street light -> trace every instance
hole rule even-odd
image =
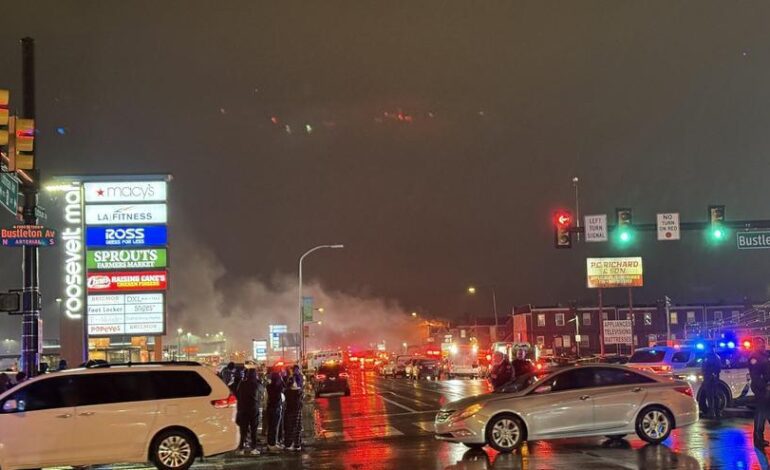
[[[298,359],[301,361],[302,357],[304,357],[305,349],[304,324],[302,286],[302,267],[304,258],[314,252],[318,250],[326,248],[333,249],[340,249],[345,246],[341,244],[336,244],[332,245],[319,245],[310,249],[300,256],[299,260],[298,279],[298,296],[299,316],[300,320],[299,325],[299,329],[301,337],[301,341],[299,355]]]
[[[495,333],[494,337],[495,341],[497,340],[498,328],[499,324],[498,321],[498,317],[496,299],[496,292],[494,286],[483,286],[491,290],[492,296],[493,309],[495,320]],[[469,295],[475,295],[478,289],[474,286],[469,286],[467,290]]]
[[[188,362],[190,359],[190,344],[191,336],[192,336],[191,332],[187,332],[186,334],[187,340],[187,350],[186,354]]]
[[[413,317],[417,317],[418,313],[417,315],[417,312],[413,312],[415,311],[411,312],[411,316]]]

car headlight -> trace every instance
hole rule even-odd
[[[452,420],[463,420],[469,418],[477,413],[483,408],[483,404],[474,404],[459,412],[451,417]]]

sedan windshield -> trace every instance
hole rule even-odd
[[[533,384],[547,375],[547,373],[539,372],[532,373],[529,373],[518,377],[512,381],[496,389],[493,393],[513,393],[521,391]]]

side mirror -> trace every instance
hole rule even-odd
[[[544,385],[537,387],[534,391],[534,393],[538,394],[547,393],[551,392],[552,388],[551,385]]]
[[[25,405],[23,400],[18,401],[14,399],[9,399],[4,402],[3,407],[3,412],[9,413],[19,411],[24,411]]]

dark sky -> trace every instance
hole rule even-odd
[[[277,273],[294,274],[299,253],[318,243],[345,243],[345,250],[314,255],[306,264],[307,273],[332,290],[395,299],[405,307],[451,316],[488,308],[483,297],[468,300],[463,291],[469,283],[496,285],[501,311],[515,304],[594,299],[585,286],[585,256],[615,253],[606,244],[561,251],[552,248],[551,210],[573,204],[571,177],[580,176],[583,212],[611,214],[615,207],[633,207],[636,222],[652,223],[656,212],[679,211],[684,221],[705,221],[707,204],[724,203],[728,219],[770,218],[767,192],[770,144],[770,42],[767,35],[770,6],[767,2],[464,1],[336,2],[187,1],[97,1],[5,2],[0,40],[0,81],[19,96],[19,38],[28,34],[37,40],[38,162],[45,176],[60,173],[171,172],[174,237],[191,237],[213,250],[233,278],[255,277],[267,282]],[[661,243],[650,232],[632,253],[646,258],[646,287],[638,291],[639,302],[652,301],[667,292],[679,302],[765,298],[770,288],[770,252],[737,252],[732,241],[717,250],[705,249],[701,234],[685,233],[682,242]],[[4,280],[16,277],[17,255],[3,252]]]

